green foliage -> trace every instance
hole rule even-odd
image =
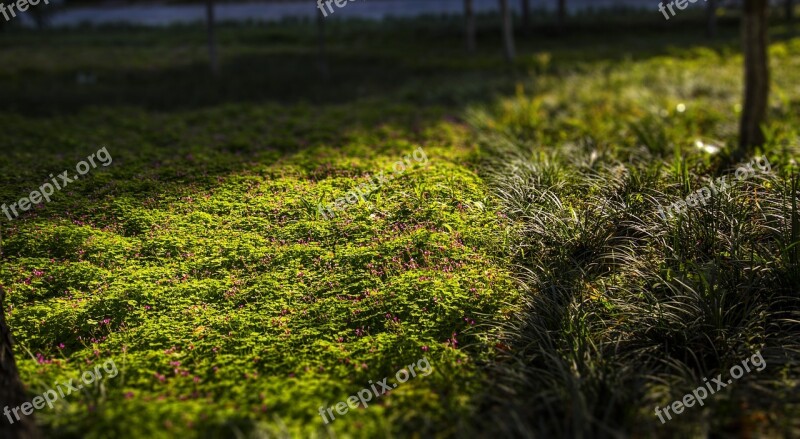
[[[627,61],[599,70],[603,73],[569,72],[569,81],[547,75],[520,81],[516,95],[501,98],[493,109],[476,108],[472,115],[485,157],[483,172],[512,222],[511,252],[524,290],[524,309],[498,327],[506,354],[493,365],[492,382],[484,396],[492,409],[477,429],[484,435],[518,437],[703,437],[711,430],[721,435],[747,434],[759,437],[784,437],[799,434],[795,420],[800,412],[796,398],[800,304],[797,258],[797,167],[800,151],[797,123],[799,39],[772,45],[775,81],[768,140],[763,150],[772,165],[771,173],[760,173],[712,196],[707,204],[689,208],[685,215],[663,220],[658,211],[723,175],[735,179],[725,152],[734,148],[741,59],[722,60],[710,49],[679,52],[682,57]],[[728,374],[728,369],[756,351],[767,352],[767,367],[708,400],[704,408],[689,409],[663,426],[652,409],[665,406],[703,384],[702,378]]]
[[[377,102],[315,109],[299,103],[294,110],[278,105],[239,105],[186,112],[158,113],[118,108],[106,114],[90,109],[54,119],[3,118],[4,145],[10,152],[0,160],[5,182],[1,191],[4,202],[20,198],[52,171],[68,169],[103,143],[114,159],[111,167],[94,169],[88,176],[54,195],[51,203],[4,225],[1,281],[9,293],[8,319],[16,335],[21,376],[33,395],[112,357],[122,373],[50,410],[36,412],[51,437],[155,437],[270,432],[300,437],[333,435],[367,437],[424,430],[441,432],[444,425],[457,425],[474,406],[473,398],[482,376],[475,363],[488,361],[495,351],[482,326],[504,317],[517,295],[509,274],[497,264],[506,231],[481,179],[463,164],[474,157],[464,126],[439,121],[443,109],[417,110],[411,107]],[[410,381],[365,410],[357,410],[325,427],[317,408],[336,404],[374,381],[390,375],[426,354],[436,373]],[[367,175],[383,171],[421,145],[431,162],[415,167],[330,221],[317,218],[316,204],[342,196]]]
[[[798,251],[797,182],[787,177],[798,157],[798,39],[777,39],[771,46],[774,86],[766,151],[777,175],[750,183],[677,221],[663,222],[655,210],[725,172],[725,146],[735,144],[741,74],[737,28],[721,23],[720,38],[709,45],[687,20],[674,35],[641,23],[633,30],[607,31],[581,16],[576,31],[557,39],[544,32],[519,43],[519,61],[510,69],[503,62],[492,17],[481,17],[478,54],[463,56],[461,20],[430,17],[413,21],[333,23],[326,25],[331,77],[326,83],[315,70],[315,36],[309,22],[220,27],[223,78],[212,81],[206,67],[201,27],[77,29],[35,33],[15,29],[1,38],[0,201],[11,203],[104,145],[113,157],[112,166],[95,169],[42,206],[3,226],[0,281],[9,293],[8,310],[23,380],[33,395],[113,357],[121,374],[36,414],[49,437],[307,437],[458,436],[473,433],[560,436],[623,430],[641,435],[654,434],[650,406],[669,400],[753,346],[767,346],[768,380],[754,383],[784,398],[796,383],[796,367],[780,359],[797,335],[774,322],[795,319]],[[366,409],[352,411],[326,427],[317,413],[426,354],[436,372],[410,381]],[[315,207],[339,197],[420,146],[431,159],[327,221]],[[733,397],[716,401],[714,424],[728,428],[743,417],[759,419],[770,404],[741,393],[757,412],[744,415]],[[96,73],[96,85],[75,85],[76,74]],[[715,156],[696,148],[697,140],[723,149]],[[789,405],[775,409],[779,419],[794,419]],[[605,18],[621,25],[631,17],[614,13]],[[692,431],[700,423],[674,424]]]

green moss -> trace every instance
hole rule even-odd
[[[374,128],[361,125],[340,135],[340,147],[310,146],[290,154],[255,148],[256,131],[217,147],[195,144],[189,126],[177,130],[168,149],[139,141],[146,130],[118,119],[105,128],[118,134],[108,148],[114,160],[109,168],[93,170],[86,179],[57,193],[43,209],[12,222],[4,234],[2,282],[9,292],[9,321],[16,334],[22,377],[34,394],[112,357],[122,373],[50,410],[38,411],[37,416],[57,437],[82,433],[89,437],[196,434],[208,429],[273,429],[280,425],[295,437],[324,432],[317,408],[330,406],[426,355],[437,372],[411,380],[367,409],[357,410],[327,427],[341,435],[366,437],[413,428],[418,423],[440,423],[469,413],[473,387],[481,380],[474,363],[488,359],[494,350],[477,327],[501,315],[517,297],[508,274],[493,260],[501,243],[487,230],[504,230],[494,210],[464,207],[487,198],[485,183],[461,164],[471,156],[465,130],[442,123],[427,135],[408,136],[409,108]],[[317,217],[316,203],[342,196],[366,175],[383,171],[421,145],[429,158],[428,166],[417,166],[328,221]],[[328,128],[308,126],[303,112],[288,116],[282,107],[242,107],[235,117],[274,130],[303,125],[302,136],[310,138]],[[153,126],[178,126],[186,117],[215,122],[217,110],[139,117]],[[347,106],[317,111],[319,119],[357,119],[377,109]],[[77,136],[97,115],[92,111],[76,113],[55,136]],[[19,176],[3,195],[13,199],[30,180]],[[47,176],[47,170],[22,153],[15,157]],[[71,167],[72,156],[53,162],[56,169]],[[87,155],[97,148],[77,145],[74,153]],[[216,127],[210,137],[230,134],[227,127]],[[54,361],[40,365],[28,352]],[[456,332],[458,350],[447,344]],[[24,128],[41,122],[19,121]]]
[[[8,318],[17,340],[16,352],[23,379],[35,395],[112,357],[121,374],[36,415],[51,437],[230,437],[237,431],[281,435],[354,437],[456,435],[479,417],[480,396],[497,349],[493,328],[520,305],[508,247],[528,237],[537,256],[582,256],[580,245],[597,243],[594,229],[559,230],[553,221],[552,242],[521,226],[513,216],[550,201],[525,197],[524,184],[512,184],[524,201],[506,219],[479,166],[489,150],[475,146],[522,147],[543,165],[528,177],[541,187],[563,188],[563,213],[577,218],[587,214],[586,198],[603,196],[605,188],[586,179],[601,178],[615,184],[617,161],[659,162],[681,151],[698,175],[719,164],[692,149],[697,136],[727,145],[734,142],[741,72],[736,27],[721,27],[721,37],[711,45],[699,44],[702,28],[677,35],[637,30],[598,34],[590,28],[557,40],[546,36],[520,40],[520,58],[511,69],[503,64],[497,35],[481,32],[481,50],[471,58],[462,55],[460,21],[429,18],[409,22],[333,24],[328,28],[330,79],[318,78],[312,29],[303,23],[221,28],[223,78],[207,76],[200,28],[68,30],[39,34],[15,31],[2,36],[5,49],[0,55],[0,90],[9,104],[0,115],[0,201],[11,203],[105,145],[114,160],[54,195],[52,201],[3,226],[0,281],[9,293]],[[774,89],[769,150],[788,162],[797,144],[797,79],[800,39],[773,43]],[[436,372],[414,379],[384,397],[325,426],[317,413],[426,355]],[[317,204],[332,202],[420,146],[430,159],[327,221],[319,217]],[[591,298],[611,314],[619,312],[619,303],[593,291]],[[95,86],[75,86],[75,74],[94,71],[99,79]],[[655,177],[677,195],[680,172]],[[639,209],[645,202],[634,194],[625,201]],[[611,216],[598,225],[618,224]]]

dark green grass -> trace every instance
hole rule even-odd
[[[483,432],[514,437],[792,437],[798,434],[798,319],[800,311],[800,263],[796,249],[800,242],[797,177],[800,148],[797,54],[800,47],[796,39],[771,45],[772,86],[771,119],[765,128],[770,138],[758,153],[768,156],[773,169],[712,197],[708,205],[690,209],[686,216],[666,221],[658,216],[658,206],[667,206],[723,175],[735,178],[728,154],[735,146],[741,93],[741,58],[705,48],[674,52],[679,56],[624,60],[613,64],[591,63],[561,70],[567,79],[542,75],[520,83],[515,97],[505,97],[489,110],[476,106],[470,114],[487,158],[484,171],[515,227],[517,240],[511,247],[526,305],[513,321],[502,325],[506,356],[494,365]],[[764,355],[767,366],[762,372],[750,373],[707,401],[705,407],[688,408],[663,426],[654,413],[719,374],[727,378],[729,368],[758,351]],[[696,147],[698,142],[714,145],[718,152]]]

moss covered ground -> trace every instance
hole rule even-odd
[[[6,313],[17,340],[16,352],[23,380],[34,395],[113,358],[121,374],[35,414],[49,437],[230,437],[236,434],[302,437],[446,437],[475,431],[493,394],[502,394],[495,367],[522,337],[509,337],[506,331],[526,309],[527,284],[545,291],[559,282],[522,282],[531,253],[552,262],[549,273],[569,283],[581,278],[557,263],[577,259],[592,266],[612,263],[589,257],[615,248],[588,229],[614,225],[614,214],[595,219],[603,210],[589,200],[608,195],[599,180],[618,186],[613,165],[643,163],[664,169],[641,174],[642,183],[678,198],[689,179],[722,172],[721,160],[694,147],[698,140],[723,147],[734,144],[741,91],[741,66],[736,27],[724,22],[718,39],[706,41],[701,25],[676,23],[677,33],[645,23],[606,33],[588,20],[565,37],[540,32],[519,39],[520,58],[512,67],[504,64],[491,17],[483,17],[479,34],[480,52],[464,55],[458,20],[426,18],[408,22],[331,24],[326,29],[328,77],[319,74],[314,27],[305,23],[224,26],[219,30],[224,74],[213,79],[204,63],[203,29],[199,27],[74,29],[38,33],[14,30],[0,36],[0,150],[0,202],[12,203],[105,145],[113,160],[53,195],[53,201],[2,224],[1,283],[9,293]],[[767,152],[778,175],[788,176],[799,156],[800,41],[776,25],[772,42],[773,90]],[[410,380],[374,403],[324,425],[318,407],[330,407],[426,355],[435,373]],[[317,204],[331,202],[420,147],[428,159],[332,219],[321,218]],[[615,307],[614,288],[650,287],[629,272],[581,280],[581,291],[594,291],[590,302],[609,311],[601,318],[625,322],[625,310]],[[523,190],[530,177],[565,200],[541,216],[543,230],[530,227],[530,206],[548,205],[533,191],[508,196],[509,187]],[[641,195],[632,194],[626,209],[647,210]],[[588,228],[556,230],[571,215]],[[572,327],[572,331],[609,334],[607,326]],[[656,266],[667,261],[641,247],[643,258]],[[640,409],[627,400],[621,411],[632,420]],[[658,389],[631,401],[667,399]],[[581,409],[556,421],[577,422]],[[525,179],[504,181],[496,172]]]

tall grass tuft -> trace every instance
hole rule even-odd
[[[687,153],[677,153],[666,163],[668,143],[664,134],[636,124],[635,135],[654,149],[643,155],[634,149],[603,151],[591,142],[565,143],[553,148],[532,148],[495,129],[491,131],[475,119],[486,161],[484,172],[513,226],[521,232],[509,249],[525,299],[523,308],[510,320],[498,325],[501,360],[488,366],[492,379],[482,400],[487,415],[479,425],[481,434],[508,437],[652,437],[751,434],[766,437],[800,434],[800,429],[789,420],[798,416],[797,378],[800,371],[800,310],[798,177],[782,174],[778,168],[713,195],[707,204],[688,209],[685,215],[666,220],[658,215],[658,205],[666,206],[703,185],[707,167]],[[655,406],[664,407],[702,384],[704,377],[728,376],[728,368],[760,349],[768,365],[764,371],[748,373],[725,391],[706,400],[705,406],[688,409],[663,426],[655,415]]]

